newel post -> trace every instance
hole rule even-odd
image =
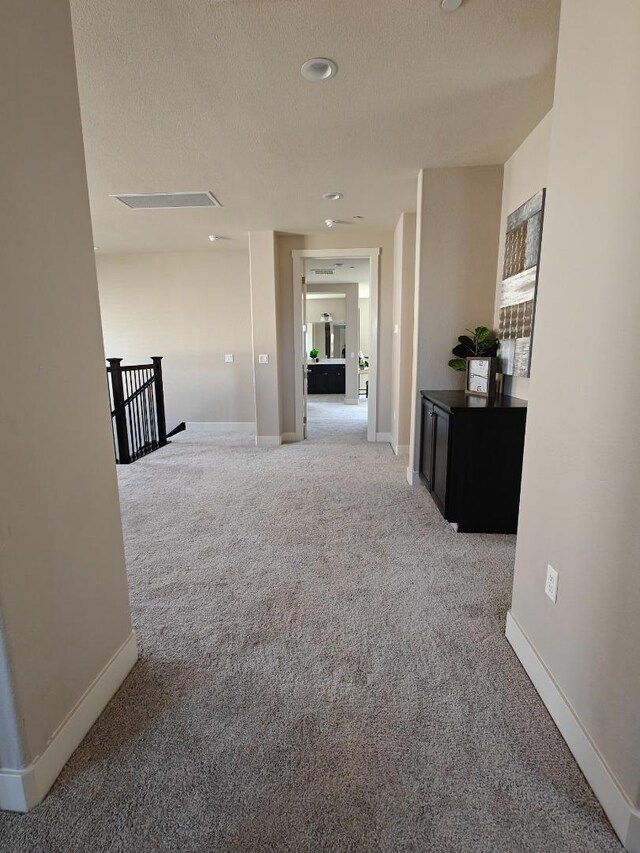
[[[161,361],[163,357],[155,356],[151,359],[153,364],[155,380],[154,384],[158,430],[158,440],[159,446],[163,446],[167,444],[166,418],[165,411],[162,371]]]
[[[121,366],[122,358],[108,358],[110,367],[112,394],[113,396],[114,414],[116,435],[118,450],[118,461],[122,464],[127,464],[131,462],[127,429],[124,392]]]

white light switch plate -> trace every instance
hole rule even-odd
[[[232,354],[226,354],[225,353],[224,358],[225,363],[233,363],[234,361],[234,355]]]
[[[259,354],[258,359],[259,364],[268,364],[269,362],[269,358],[268,354]]]
[[[550,598],[553,603],[556,603],[557,599],[558,583],[558,573],[549,563],[547,566],[547,572],[545,586],[545,594]]]

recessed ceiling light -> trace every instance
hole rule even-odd
[[[301,68],[301,73],[304,78],[311,82],[322,82],[331,78],[337,73],[337,67],[336,63],[329,59],[323,58],[312,58],[304,63]]]
[[[325,223],[328,228],[332,228],[333,227],[337,224],[337,220],[333,219],[327,219],[326,218]]]
[[[213,242],[219,239],[219,235],[214,234],[210,234],[208,237],[209,241]]]
[[[323,199],[328,200],[339,200],[343,198],[343,194],[339,192],[330,192],[323,194]]]
[[[462,0],[442,0],[441,7],[443,11],[450,12],[456,11],[462,4]]]

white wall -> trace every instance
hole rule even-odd
[[[0,806],[26,809],[42,797],[68,757],[135,661],[136,649],[131,627],[103,350],[69,7],[66,2],[33,0],[3,4],[0,32],[0,100],[12,120],[2,121],[3,194],[0,203],[0,232],[4,241],[0,259],[0,383],[3,403],[0,412],[0,633]],[[103,692],[92,692],[82,706],[87,718],[68,717],[101,672]],[[116,669],[107,666],[115,654],[126,647],[127,653]],[[65,719],[68,743],[52,738]],[[47,767],[30,765],[49,747]]]
[[[536,127],[505,164],[504,171],[500,233],[500,243],[494,319],[494,329],[499,330],[499,312],[507,221],[508,216],[541,189],[547,186],[549,148],[552,123],[551,111]],[[528,400],[530,379],[526,377],[504,377],[504,393],[513,396]],[[535,345],[535,317],[534,319],[534,347]]]
[[[106,357],[123,357],[126,363],[147,363],[152,355],[162,355],[168,429],[183,421],[210,422],[255,422],[253,387],[249,279],[249,258],[247,250],[221,251],[216,247],[209,252],[102,255],[96,257]],[[224,353],[234,354],[234,364],[224,363]]]
[[[252,326],[255,405],[257,431],[256,444],[270,445],[279,444],[282,439],[282,406],[279,369],[280,347],[278,337],[278,312],[279,298],[276,274],[276,234],[272,231],[250,231],[251,320]],[[268,364],[258,363],[261,353],[268,357]]]
[[[346,322],[346,313],[347,305],[346,298],[336,298],[308,299],[306,305],[306,318],[308,324],[321,322],[320,318],[322,313],[326,312],[331,314],[335,322]],[[313,287],[308,284],[308,288]],[[321,286],[323,291],[326,289]]]
[[[416,249],[412,394],[412,417],[408,479],[417,483],[420,451],[421,390],[463,389],[464,375],[448,367],[451,350],[464,330],[479,325],[490,325],[494,310],[496,269],[498,252],[503,169],[500,165],[421,170],[418,183]]]
[[[370,297],[363,297],[358,300],[360,331],[360,342],[359,349],[365,356],[369,356],[370,342]]]
[[[397,454],[405,454],[408,450],[410,439],[412,404],[412,373],[414,326],[415,274],[416,214],[405,212],[400,216],[394,235],[393,325],[392,380],[392,446]]]
[[[598,788],[628,807],[633,823],[626,840],[630,850],[640,850],[640,803],[640,539],[640,385],[635,367],[635,343],[640,323],[640,288],[638,284],[638,250],[640,225],[640,4],[635,0],[563,0],[549,161],[548,188],[535,332],[512,609],[512,615],[551,682],[557,686],[570,728],[586,733],[584,770],[593,785],[609,773],[611,783]],[[555,605],[543,594],[547,562],[559,572],[558,600]],[[623,839],[627,830],[609,809],[609,815]]]

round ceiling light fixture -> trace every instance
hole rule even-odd
[[[219,236],[220,235],[213,234],[209,234],[208,237],[209,241],[214,242],[220,239]]]
[[[343,198],[343,194],[339,192],[329,192],[323,194],[323,199],[328,200],[334,201],[339,200]]]
[[[307,81],[314,82],[322,82],[334,77],[337,72],[337,67],[336,63],[329,59],[323,58],[312,58],[305,62],[301,68],[301,74]]]
[[[325,225],[329,228],[333,228],[337,224],[337,220],[333,219],[325,219]]]
[[[455,11],[460,8],[462,4],[462,0],[442,0],[441,5],[442,10],[447,12],[451,12]]]

